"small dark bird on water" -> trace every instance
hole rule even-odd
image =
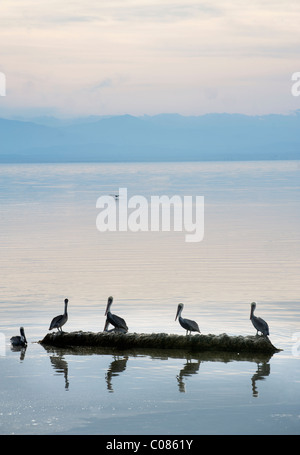
[[[27,341],[25,336],[25,332],[23,327],[20,327],[20,336],[14,336],[10,338],[11,344],[14,346],[19,346],[23,347],[27,346]]]
[[[182,327],[186,330],[186,334],[187,336],[189,331],[190,332],[190,336],[192,331],[195,331],[200,333],[200,330],[198,325],[195,321],[187,319],[181,317],[181,314],[184,306],[183,302],[178,304],[177,313],[175,318],[175,322],[177,318],[179,315],[179,322]]]
[[[253,325],[257,331],[257,336],[259,331],[262,335],[267,336],[269,335],[269,328],[267,322],[265,321],[261,318],[254,315],[254,311],[256,307],[256,303],[252,301],[251,305],[250,320],[251,320]]]
[[[62,328],[61,327],[67,322],[68,318],[67,308],[68,304],[68,299],[65,299],[64,301],[65,305],[64,314],[54,317],[51,322],[49,329],[50,330],[57,328],[58,331],[62,332]]]

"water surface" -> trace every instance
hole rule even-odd
[[[1,165],[0,170],[0,274],[0,304],[1,332],[5,345],[1,350],[0,433],[5,434],[252,434],[296,434],[300,427],[299,359],[300,351],[299,291],[300,223],[300,162],[284,162],[85,164]],[[284,350],[269,359],[195,355],[179,352],[93,352],[47,351],[37,343],[47,332],[51,319],[62,312],[64,297],[69,298],[69,320],[64,330],[102,331],[105,323],[104,311],[108,295],[114,295],[113,311],[126,319],[130,332],[148,332],[185,333],[175,319],[177,304],[182,301],[185,305],[183,316],[197,320],[202,333],[245,335],[256,333],[249,320],[250,302],[257,301],[257,314],[269,321],[271,342]],[[202,243],[185,243],[183,232],[99,232],[96,228],[96,201],[99,196],[116,192],[121,187],[127,187],[129,196],[138,194],[149,198],[153,195],[200,195],[205,197],[205,234]],[[20,325],[24,325],[29,344],[25,352],[10,350],[9,337],[18,333]]]

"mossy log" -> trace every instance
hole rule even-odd
[[[166,349],[179,349],[195,352],[215,351],[230,352],[274,353],[279,351],[266,336],[230,336],[226,334],[214,335],[210,334],[206,335],[198,334],[192,336],[157,333],[147,334],[108,332],[101,332],[97,333],[77,331],[68,333],[64,332],[49,333],[39,342],[43,345],[59,347],[83,346],[96,347],[107,347],[122,350],[137,348]]]

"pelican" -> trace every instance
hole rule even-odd
[[[108,299],[107,305],[106,309],[105,314],[107,317],[104,329],[104,331],[107,331],[108,325],[110,324],[114,326],[116,331],[128,332],[128,328],[126,324],[125,320],[118,316],[113,314],[110,312],[110,308],[113,302],[113,298],[111,295]]]
[[[61,327],[66,323],[68,319],[67,308],[68,303],[68,299],[66,299],[64,300],[65,306],[64,314],[62,315],[57,316],[52,319],[49,329],[50,330],[57,328],[58,331],[62,332],[62,331]]]
[[[256,303],[254,302],[251,303],[251,307],[250,320],[251,320],[253,325],[257,331],[257,336],[260,331],[262,335],[267,336],[269,335],[269,328],[267,322],[265,322],[262,318],[254,316],[254,311],[256,307]]]
[[[11,344],[14,346],[21,346],[23,347],[27,346],[27,341],[25,335],[24,328],[22,327],[20,327],[20,336],[14,336],[10,338]]]
[[[187,336],[189,331],[190,332],[190,336],[192,331],[195,331],[200,333],[200,330],[198,325],[195,321],[187,319],[182,318],[181,315],[184,305],[183,303],[179,303],[178,305],[176,317],[175,318],[175,322],[177,318],[179,315],[179,322],[182,327],[186,330],[186,334]]]

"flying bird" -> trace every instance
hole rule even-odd
[[[65,305],[64,314],[54,317],[51,322],[49,329],[50,330],[57,328],[58,331],[62,332],[62,328],[61,327],[67,322],[68,318],[67,308],[68,304],[68,299],[65,299],[64,301]]]
[[[106,309],[105,314],[107,317],[104,329],[104,331],[107,331],[109,324],[113,325],[114,326],[116,331],[127,332],[128,332],[128,328],[124,319],[118,316],[111,313],[110,308],[113,302],[113,298],[111,295],[108,299],[107,305]]]
[[[257,331],[257,336],[260,331],[262,335],[267,336],[269,335],[269,328],[267,322],[265,321],[261,318],[254,315],[254,311],[256,307],[256,303],[252,301],[251,305],[250,320],[251,320],[253,325]]]
[[[189,331],[190,332],[190,336],[192,331],[195,331],[200,333],[200,330],[198,325],[195,321],[187,319],[181,317],[181,314],[184,306],[183,302],[178,304],[177,313],[175,318],[175,322],[177,318],[178,317],[180,325],[186,330],[186,334],[187,336]]]

